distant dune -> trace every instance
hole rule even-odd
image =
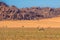
[[[55,28],[60,28],[60,17],[54,17],[56,18],[51,18],[39,20],[23,20],[11,21],[13,20],[7,21],[9,20],[4,21],[0,21],[0,27],[4,27],[13,28],[17,28],[15,27],[19,28],[17,27],[23,27],[23,25],[26,29],[26,27],[29,28],[35,28],[39,27],[48,28],[48,27]]]

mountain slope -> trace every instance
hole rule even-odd
[[[59,15],[60,15],[60,8],[52,8],[46,7],[42,8],[38,7],[24,8],[20,8],[20,9],[13,5],[11,6],[7,6],[5,3],[1,2],[0,3],[0,18],[1,22],[3,20],[35,20],[42,19],[55,17]]]

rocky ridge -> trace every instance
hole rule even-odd
[[[37,20],[46,18],[50,18],[55,17],[59,15],[60,15],[60,8],[54,8],[46,7],[42,8],[38,7],[24,8],[20,8],[20,9],[13,5],[12,6],[8,6],[8,5],[2,2],[0,2],[0,20]]]

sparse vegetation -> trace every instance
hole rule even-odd
[[[60,40],[60,29],[58,28],[55,29],[51,28],[47,29],[49,28],[45,28],[45,30],[41,31],[40,31],[36,28],[23,28],[25,29],[19,28],[14,28],[16,29],[12,28],[0,28],[0,40]]]

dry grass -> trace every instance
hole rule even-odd
[[[12,28],[0,28],[0,40],[60,40],[60,29],[56,29],[50,28],[42,30],[40,30],[36,28],[14,28],[16,29]]]
[[[29,20],[31,21],[27,20],[22,20],[18,21],[20,20],[12,21],[14,20],[9,21],[5,20],[7,21],[0,21],[0,27],[4,27],[2,28],[0,28],[0,40],[60,40],[60,28],[59,30],[60,24],[60,17],[56,17],[54,18],[45,19],[39,20]],[[23,28],[18,28],[18,27],[22,27]],[[17,27],[17,28],[16,29],[16,27]],[[40,27],[40,28],[39,29],[39,27]],[[46,30],[46,28],[47,28],[47,29]],[[56,29],[53,29],[54,28]]]
[[[51,27],[55,28],[58,27],[56,28],[60,27],[60,17],[54,17],[56,18],[51,18],[39,20],[20,20],[12,21],[14,20],[8,21],[0,21],[0,27],[6,27],[6,26],[10,28],[12,27],[16,28],[14,27],[22,27],[22,26],[30,28],[29,27],[37,28],[35,27],[46,27],[44,28]]]

